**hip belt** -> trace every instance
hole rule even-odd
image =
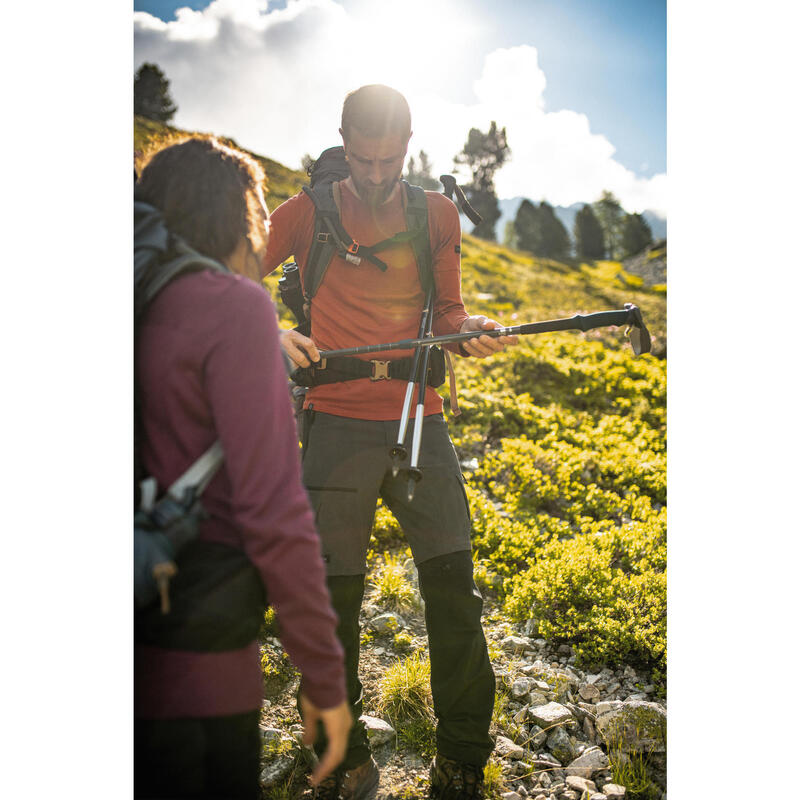
[[[333,357],[325,359],[311,367],[299,368],[292,373],[291,378],[297,385],[309,387],[331,383],[367,378],[373,381],[397,379],[408,381],[411,377],[410,373],[413,361],[412,357],[390,360],[366,360],[354,357]],[[444,382],[446,373],[445,357],[441,348],[432,345],[426,379],[427,386],[438,387]]]

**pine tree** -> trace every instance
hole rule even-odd
[[[514,227],[519,247],[541,257],[559,259],[567,256],[570,248],[570,241],[568,233],[561,222],[557,217],[551,205],[544,201],[538,206],[524,198],[518,209],[514,222]]]
[[[623,220],[622,237],[622,245],[623,257],[629,257],[641,252],[642,250],[653,242],[652,230],[646,220],[639,214],[627,214]]]
[[[621,250],[622,226],[625,213],[616,197],[609,191],[603,191],[600,199],[593,204],[593,209],[603,231],[609,259],[615,260],[619,257]]]
[[[563,224],[555,214],[553,207],[547,201],[542,201],[538,209],[541,238],[540,250],[537,254],[547,258],[562,259],[568,255],[571,245],[569,235]]]
[[[576,257],[590,259],[602,259],[605,254],[605,242],[603,230],[591,206],[586,204],[576,214],[573,230],[575,241]]]
[[[472,181],[463,188],[469,202],[482,217],[483,221],[472,230],[473,235],[492,241],[496,240],[495,225],[501,214],[493,182],[494,174],[505,162],[510,155],[505,128],[498,130],[496,122],[492,120],[488,134],[472,127],[463,149],[454,159],[455,165],[467,165],[472,174]]]
[[[431,165],[428,157],[424,150],[419,150],[419,163],[417,163],[412,155],[409,159],[405,179],[410,183],[421,187],[428,190],[440,190],[440,182],[432,176],[431,169]]]
[[[518,209],[513,223],[519,249],[535,252],[538,247],[540,239],[537,208],[529,199],[523,199]]]
[[[169,93],[169,82],[159,67],[151,63],[143,63],[135,75],[134,82],[134,114],[143,116],[161,122],[169,122],[178,110]]]

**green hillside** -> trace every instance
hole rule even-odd
[[[626,301],[639,305],[653,340],[653,353],[635,358],[622,328],[525,336],[518,346],[487,360],[455,358],[461,416],[451,416],[446,383],[441,389],[453,440],[462,463],[472,515],[476,579],[486,599],[486,629],[497,674],[509,663],[491,643],[497,631],[521,630],[555,645],[570,645],[579,665],[588,670],[629,665],[645,673],[661,698],[666,694],[666,292],[664,285],[647,288],[617,262],[564,263],[543,259],[464,235],[462,251],[462,282],[465,305],[470,313],[484,313],[507,325],[621,308]],[[378,508],[369,560],[372,602],[379,604],[408,597],[407,573],[398,567],[410,554],[390,512]],[[255,154],[268,175],[270,209],[299,188],[305,176]],[[364,664],[371,664],[370,645],[380,643],[381,658],[402,666],[411,640],[404,631],[377,641],[369,630],[364,635]],[[137,119],[135,125],[138,150],[183,134],[179,131]],[[367,714],[389,712],[380,673],[364,677]],[[398,751],[425,754],[431,734],[414,730],[414,740],[399,738]],[[265,674],[269,680],[281,675],[285,685],[273,697],[288,696],[290,671],[265,655]],[[494,730],[510,735],[514,726],[498,714]],[[278,271],[264,281],[277,302]],[[276,303],[283,328],[294,324],[289,312]],[[416,638],[415,657],[425,654],[425,639]]]
[[[209,137],[213,135],[223,143],[237,148],[247,153],[260,163],[267,177],[265,188],[265,197],[268,208],[272,211],[285,200],[297,193],[308,179],[304,172],[292,170],[273,160],[246,150],[238,145],[235,140],[214,134],[187,132],[144,117],[134,116],[134,156],[135,166],[138,172],[151,154],[167,145],[181,140],[189,136]]]

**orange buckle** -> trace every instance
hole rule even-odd
[[[357,254],[360,246],[358,242],[354,241],[353,241],[349,247],[347,248],[347,252],[348,252],[353,255]]]
[[[389,374],[389,367],[390,361],[375,360],[371,360],[371,364],[373,365],[372,374],[369,380],[376,381],[385,379],[390,381],[391,377]]]

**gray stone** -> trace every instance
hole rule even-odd
[[[589,741],[596,741],[596,731],[593,723],[589,716],[586,716],[583,721],[583,731]]]
[[[547,740],[548,750],[558,759],[561,764],[568,764],[576,757],[575,749],[569,736],[562,727],[557,727],[549,733]]]
[[[584,701],[591,702],[600,697],[600,690],[593,684],[587,684],[580,685],[579,694]]]
[[[566,785],[571,789],[582,793],[585,792],[596,792],[597,788],[594,782],[588,779],[577,776],[568,775],[566,779]]]
[[[515,653],[521,653],[530,648],[529,640],[526,638],[515,636],[507,636],[500,643],[501,648],[506,652]]]
[[[529,727],[529,735],[532,743],[535,748],[541,748],[547,740],[547,733],[538,725],[534,723]]]
[[[387,722],[379,718],[367,715],[361,715],[360,719],[365,725],[369,741],[372,747],[379,747],[389,742],[394,740],[397,734],[394,728]]]
[[[624,786],[612,783],[608,783],[601,788],[603,792],[609,800],[620,800],[626,796],[626,789]]]
[[[518,678],[512,683],[511,690],[512,695],[516,698],[522,698],[529,692],[530,686],[530,681],[526,678]]]
[[[529,715],[531,719],[543,728],[547,728],[557,724],[566,722],[573,719],[571,712],[564,706],[555,702],[551,702],[544,705],[529,709]]]
[[[281,755],[276,758],[270,760],[261,771],[260,778],[260,782],[263,787],[267,788],[281,781],[288,776],[294,765],[295,761],[293,757],[286,755]]]
[[[609,713],[610,711],[622,708],[622,701],[601,701],[596,704],[595,712],[598,717],[601,715]]]
[[[600,792],[595,792],[597,793],[594,793],[589,796],[589,800],[608,800],[607,796],[604,794]]]
[[[283,731],[279,729],[263,726],[259,726],[262,738],[263,745],[269,745],[274,741],[279,741],[283,735]]]
[[[534,680],[532,685],[541,691],[550,691],[551,687],[548,683],[542,680]]]
[[[501,757],[513,760],[518,760],[523,758],[525,754],[524,749],[506,737],[502,736],[496,736],[495,752]]]
[[[568,789],[561,794],[562,800],[580,800],[581,796],[580,793],[570,789]]]
[[[393,612],[387,612],[377,616],[370,620],[370,625],[378,634],[385,634],[397,631],[407,627],[405,620],[400,615]]]
[[[611,749],[632,753],[666,753],[666,711],[660,704],[635,700],[601,711],[598,703],[597,731]]]
[[[528,700],[531,706],[539,706],[547,704],[548,700],[547,695],[540,691],[534,691],[529,694]]]
[[[376,605],[369,603],[362,605],[362,612],[367,619],[371,619],[379,613],[380,609]]]
[[[567,765],[566,771],[568,776],[576,776],[591,779],[594,773],[609,768],[609,760],[605,753],[598,747],[593,747],[586,751]]]
[[[514,791],[508,791],[510,792],[505,792],[500,795],[503,800],[522,800],[521,795]]]
[[[518,724],[522,724],[527,720],[528,716],[528,707],[529,706],[525,705],[513,716],[513,720]]]

